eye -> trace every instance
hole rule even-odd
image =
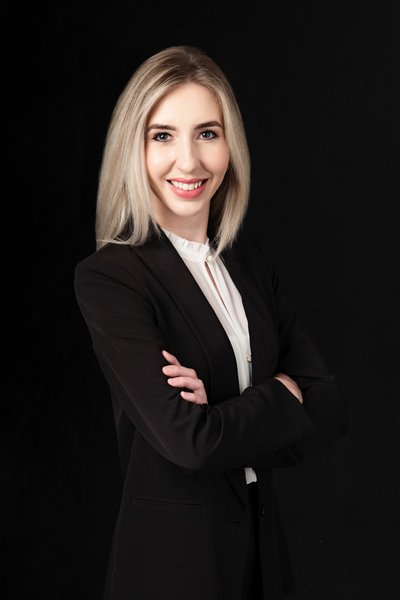
[[[215,138],[218,137],[216,133],[214,131],[210,130],[205,130],[200,133],[200,137],[205,140],[210,140]]]
[[[166,132],[158,132],[153,138],[153,140],[161,142],[167,142],[170,138],[170,134]]]

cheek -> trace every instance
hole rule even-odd
[[[229,150],[226,144],[219,146],[217,146],[208,154],[207,161],[210,171],[223,176],[228,168],[229,164]]]
[[[164,173],[168,170],[168,164],[171,162],[168,158],[168,153],[163,149],[153,148],[149,148],[146,152],[146,166],[149,176],[153,178],[156,178]]]

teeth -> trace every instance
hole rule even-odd
[[[177,188],[186,191],[190,191],[198,188],[202,185],[203,181],[199,181],[195,183],[191,183],[189,184],[177,181],[171,180],[172,185]]]

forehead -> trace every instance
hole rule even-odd
[[[196,83],[188,82],[178,86],[161,98],[150,113],[149,121],[165,124],[173,124],[173,122],[190,122],[197,123],[222,119],[222,112],[218,101],[213,92],[204,86]]]

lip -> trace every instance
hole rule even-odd
[[[192,179],[172,178],[174,179],[167,180],[172,190],[178,197],[183,198],[195,198],[201,195],[205,188],[208,179]],[[195,189],[191,190],[182,190],[174,186],[171,182],[171,180],[189,184],[194,183],[201,181],[202,185]]]
[[[192,183],[196,183],[200,181],[205,181],[205,178],[188,179],[182,178],[177,178],[173,177],[175,178],[171,178],[167,181],[177,181],[183,183],[191,184]]]

